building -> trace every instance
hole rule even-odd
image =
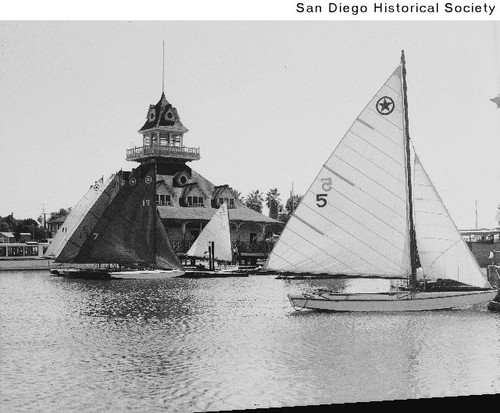
[[[15,237],[14,233],[10,232],[0,232],[0,243],[14,243],[15,241]]]
[[[49,238],[50,237],[54,237],[57,232],[64,222],[67,216],[65,214],[64,216],[60,216],[49,220],[46,225],[47,225],[47,230]]]
[[[238,198],[237,193],[227,184],[217,186],[191,168],[187,163],[200,159],[200,149],[184,146],[184,135],[189,131],[182,123],[176,109],[167,100],[163,92],[160,99],[155,105],[149,105],[145,122],[138,132],[142,135],[142,145],[128,149],[126,153],[126,160],[142,163],[155,162],[157,174],[156,191],[156,203],[160,216],[175,250],[181,255],[187,251],[192,243],[223,202],[227,201],[231,230],[231,241],[238,246],[240,253],[240,260],[254,262],[258,258],[264,258],[270,250],[272,235],[281,232],[284,224],[246,207]]]

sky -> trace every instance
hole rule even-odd
[[[303,194],[353,121],[399,63],[402,48],[406,53],[410,136],[422,162],[457,226],[462,229],[476,227],[476,203],[478,227],[496,227],[495,215],[500,199],[500,110],[489,100],[500,93],[500,21],[440,21],[266,20],[216,20],[107,21],[97,20],[0,20],[0,217],[13,213],[15,218],[37,218],[43,210],[50,212],[74,206],[95,180],[121,169],[130,170],[138,164],[125,161],[126,149],[143,144],[138,131],[145,121],[149,104],[156,104],[162,93],[162,44],[165,40],[165,96],[178,111],[183,124],[190,130],[184,137],[184,146],[201,148],[201,159],[188,165],[216,185],[227,184],[244,195],[255,189],[265,192],[276,187],[285,202],[293,186],[294,193]]]

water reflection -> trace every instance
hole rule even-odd
[[[85,281],[53,278],[44,273],[4,273],[0,279],[0,311],[2,359],[1,403],[12,410],[65,411],[122,411],[129,407],[144,411],[197,411],[413,398],[498,392],[500,380],[500,314],[487,312],[485,307],[464,310],[414,314],[337,314],[294,311],[287,300],[287,293],[313,288],[357,288],[339,280],[277,280],[270,276],[226,279],[197,279]]]

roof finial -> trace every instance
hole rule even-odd
[[[162,75],[162,94],[164,94],[164,65],[165,67],[164,62],[165,64],[164,59],[165,61],[164,46],[165,42],[163,40],[163,58]]]

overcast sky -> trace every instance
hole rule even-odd
[[[183,123],[189,130],[184,139],[185,146],[200,147],[202,159],[188,164],[216,185],[227,184],[245,195],[256,188],[264,192],[277,187],[284,202],[293,186],[295,193],[303,194],[351,123],[399,63],[402,48],[407,58],[410,135],[422,162],[459,228],[475,227],[475,203],[478,203],[479,227],[496,227],[495,212],[500,200],[500,110],[489,100],[500,93],[499,23],[482,21],[371,21],[173,21],[113,22],[1,21],[0,26],[0,160],[0,217],[13,212],[15,218],[39,217],[44,203],[46,212],[74,206],[95,180],[123,168],[129,170],[138,164],[125,161],[126,148],[143,144],[137,130],[143,125],[149,105],[159,101],[162,84],[162,41],[165,40],[165,95],[177,109]]]

